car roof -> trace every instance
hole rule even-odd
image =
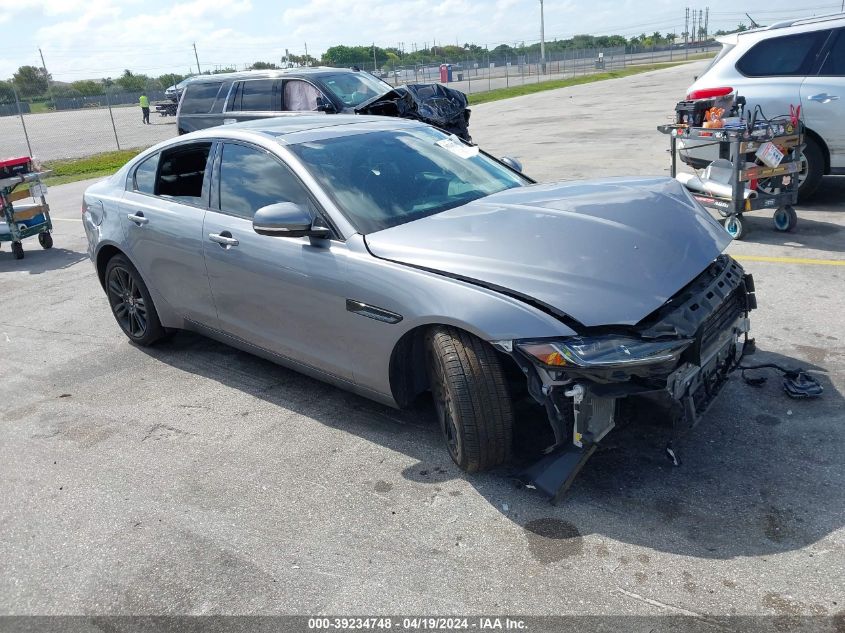
[[[190,83],[214,82],[215,81],[249,79],[270,78],[290,76],[317,76],[329,74],[365,72],[363,71],[357,71],[345,68],[325,67],[296,67],[298,68],[252,70],[197,76],[192,77]]]
[[[313,140],[331,138],[341,135],[424,127],[431,127],[426,124],[418,121],[393,117],[349,114],[304,114],[294,113],[204,129],[178,138],[179,140],[217,138],[247,139],[251,136],[259,135],[276,141],[284,145],[296,144]]]
[[[744,40],[750,36],[758,36],[753,39],[764,39],[775,34],[783,29],[796,27],[811,27],[817,24],[819,29],[825,29],[845,26],[845,12],[824,15],[807,17],[790,20],[781,21],[770,25],[727,34],[716,38],[722,44],[737,45],[741,36]],[[802,28],[802,32],[809,29]]]

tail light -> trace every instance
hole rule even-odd
[[[712,88],[694,90],[687,94],[687,99],[690,100],[706,99],[727,96],[733,92],[733,87],[716,87]]]

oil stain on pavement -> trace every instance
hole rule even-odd
[[[553,518],[541,518],[527,522],[524,527],[530,552],[537,561],[546,564],[560,561],[566,558],[580,555],[583,551],[583,539],[578,529],[571,523]]]

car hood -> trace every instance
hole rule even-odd
[[[365,239],[373,256],[446,274],[515,295],[587,326],[636,324],[700,274],[731,241],[726,232],[675,180],[666,178],[639,178],[535,185],[507,190],[425,218],[367,235]]]

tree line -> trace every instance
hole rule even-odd
[[[463,46],[457,45],[433,46],[407,51],[394,47],[336,45],[326,50],[319,59],[306,55],[289,55],[281,60],[279,65],[259,60],[246,68],[255,70],[319,65],[349,67],[359,65],[366,69],[376,68],[390,70],[402,66],[455,63],[472,59],[479,61],[488,60],[499,62],[524,57],[539,59],[540,43],[503,44],[490,49],[466,42]],[[54,98],[96,96],[111,92],[135,92],[161,91],[185,79],[187,75],[167,73],[155,77],[125,69],[121,76],[115,78],[107,77],[97,80],[90,79],[71,82],[54,82],[45,69],[27,65],[19,68],[8,81],[0,81],[0,103],[14,102],[15,90],[21,99],[46,102]],[[658,46],[669,46],[686,41],[704,39],[708,34],[701,27],[696,34],[668,32],[664,34],[656,31],[650,35],[645,33],[627,38],[620,35],[601,36],[579,35],[566,39],[552,40],[545,43],[547,59],[554,54],[577,49],[592,49],[625,48],[628,52]],[[231,72],[236,68],[218,68],[212,71],[206,70],[203,74]],[[743,24],[738,24],[737,31],[747,30]],[[725,31],[717,31],[715,35],[723,35]]]

